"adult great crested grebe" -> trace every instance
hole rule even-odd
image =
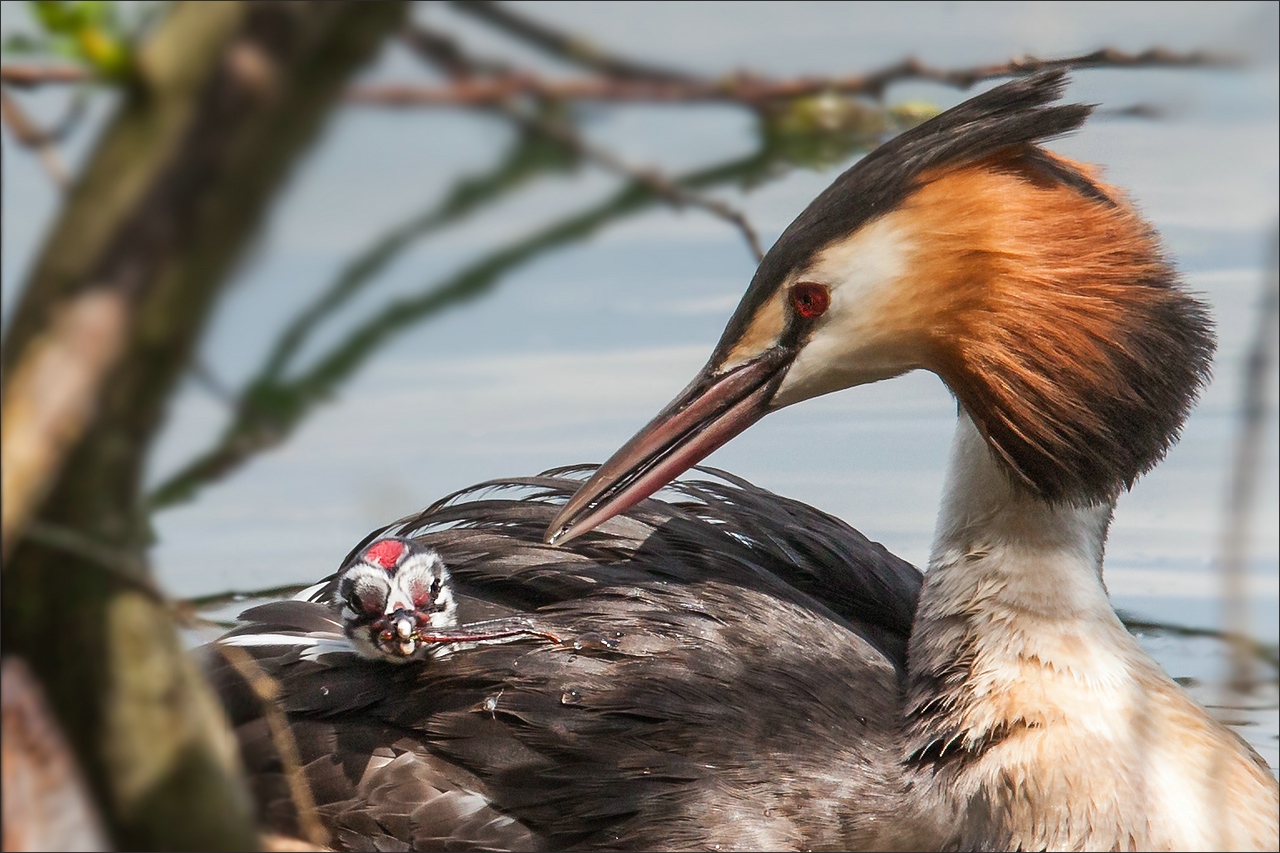
[[[476,489],[374,533],[348,559],[360,561],[388,531],[438,551],[451,571],[459,624],[499,618],[538,629],[399,666],[361,658],[341,642],[337,577],[306,601],[269,605],[225,642],[247,646],[279,681],[308,777],[337,844],[349,847],[763,849],[1277,849],[1279,788],[1259,756],[1184,694],[1121,626],[1102,586],[1102,552],[1115,498],[1166,453],[1205,378],[1213,345],[1205,309],[1182,290],[1149,225],[1089,171],[1036,146],[1083,123],[1088,107],[1056,104],[1065,78],[1050,72],[999,86],[886,143],[840,177],[803,212],[769,251],[706,367],[671,404],[585,483],[555,475],[491,485],[527,488],[522,500]],[[918,368],[936,371],[959,400],[959,422],[929,570],[924,577],[831,516],[731,479],[680,484],[665,503],[648,497],[771,409]],[[293,818],[272,740],[251,696],[225,668],[218,675],[269,820],[286,829]]]

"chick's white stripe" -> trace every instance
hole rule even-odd
[[[264,633],[239,635],[218,640],[219,644],[241,647],[268,647],[272,646],[295,647],[302,647],[302,659],[313,660],[324,654],[341,654],[354,655],[359,654],[351,641],[340,635],[308,635]]]
[[[312,585],[302,590],[293,596],[293,600],[308,601],[325,589],[331,581],[325,580]]]

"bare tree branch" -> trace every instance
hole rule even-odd
[[[1054,60],[1025,57],[1002,63],[955,69],[934,68],[912,58],[869,74],[772,80],[743,72],[717,80],[663,81],[600,78],[553,80],[529,74],[462,80],[443,86],[392,84],[358,87],[347,94],[349,103],[390,106],[478,106],[523,96],[568,100],[662,102],[736,102],[754,106],[827,92],[880,97],[889,84],[905,80],[925,80],[964,89],[989,79],[1024,75],[1047,69],[1166,67],[1217,67],[1235,64],[1233,59],[1199,52],[1180,54],[1159,49],[1133,54],[1109,48],[1087,54]]]
[[[965,90],[984,80],[1025,75],[1046,69],[1195,67],[1230,67],[1241,63],[1234,57],[1198,51],[1183,53],[1157,48],[1135,53],[1107,47],[1093,52],[1059,59],[1043,59],[1030,56],[1011,59],[1007,62],[952,69],[933,67],[912,58],[866,74],[782,79],[770,79],[744,72],[715,80],[618,77],[592,77],[569,79],[549,79],[529,72],[456,80],[447,85],[389,84],[357,87],[347,93],[349,103],[390,106],[481,106],[523,95],[566,100],[676,102],[737,102],[752,105],[828,92],[879,97],[890,84],[906,80],[925,80]],[[55,66],[32,66],[11,64],[0,67],[0,82],[22,86],[82,82],[90,77],[79,69]]]
[[[178,4],[139,46],[140,80],[121,90],[121,106],[100,137],[39,253],[0,350],[4,545],[2,639],[6,653],[21,654],[41,679],[59,722],[76,751],[118,849],[253,849],[257,842],[251,801],[222,712],[175,630],[170,603],[142,589],[150,579],[143,552],[151,536],[140,493],[145,454],[214,299],[296,157],[314,137],[356,68],[403,22],[403,4],[287,3]],[[52,612],[75,613],[50,631]],[[20,533],[39,512],[34,536]]]

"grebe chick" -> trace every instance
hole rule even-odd
[[[462,644],[494,643],[534,637],[560,643],[559,636],[539,629],[528,619],[512,617],[460,624],[450,574],[438,552],[411,538],[381,538],[362,550],[339,575],[337,589],[344,632],[362,656],[402,663],[437,656],[454,651]]]

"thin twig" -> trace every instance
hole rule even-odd
[[[763,259],[764,254],[757,233],[744,214],[726,203],[681,187],[657,169],[641,168],[631,165],[607,149],[593,145],[580,136],[568,125],[528,114],[511,106],[506,112],[524,126],[550,137],[585,158],[616,174],[642,185],[677,207],[694,207],[705,211],[731,224],[740,231],[757,264]]]
[[[270,730],[273,743],[281,760],[282,768],[298,818],[299,826],[304,840],[323,848],[328,848],[329,835],[318,816],[315,800],[304,773],[299,752],[285,713],[280,706],[281,689],[279,683],[265,672],[255,659],[242,648],[215,643],[215,647],[245,681],[261,704],[264,716]]]
[[[757,263],[764,257],[757,233],[744,215],[730,205],[681,187],[656,169],[636,167],[604,148],[591,144],[566,123],[554,121],[517,105],[512,98],[493,103],[493,108],[520,124],[526,130],[539,133],[566,147],[577,155],[647,188],[656,195],[679,207],[695,207],[706,211],[732,225],[740,231]],[[406,42],[421,58],[451,75],[456,85],[466,85],[473,77],[470,72],[484,67],[464,53],[458,46],[446,37],[420,26],[406,28]]]
[[[50,84],[66,84],[86,82],[93,79],[93,75],[85,69],[74,66],[59,66],[39,64],[24,64],[10,63],[0,67],[0,83],[24,88]]]
[[[1233,631],[1226,631],[1145,620],[1120,609],[1117,614],[1128,631],[1136,633],[1166,634],[1179,637],[1215,639],[1238,649],[1242,649],[1252,658],[1265,662],[1280,676],[1280,649],[1275,645],[1243,637]]]
[[[132,553],[115,548],[81,531],[33,518],[26,528],[27,538],[45,547],[56,549],[93,563],[124,578],[158,600],[163,600],[163,596],[151,582],[146,564]]]
[[[1276,352],[1277,331],[1280,326],[1280,236],[1274,236],[1261,299],[1256,310],[1256,329],[1246,357],[1238,421],[1238,430],[1226,504],[1226,518],[1219,546],[1219,564],[1222,575],[1224,599],[1223,621],[1232,638],[1232,671],[1227,683],[1237,692],[1246,692],[1253,683],[1253,658],[1249,653],[1248,628],[1251,604],[1247,591],[1247,554],[1259,483],[1264,468],[1263,455],[1267,417],[1267,389],[1272,386]]]
[[[1023,76],[1046,70],[1070,70],[1086,68],[1219,67],[1240,65],[1239,58],[1202,51],[1183,53],[1156,47],[1137,53],[1106,47],[1092,52],[1056,59],[1044,59],[1033,56],[1016,57],[1007,62],[952,69],[930,66],[913,57],[863,76],[843,78],[851,88],[836,88],[847,94],[865,94],[880,97],[889,84],[906,80],[925,80],[965,90],[982,81],[1013,76]]]
[[[1024,75],[1048,69],[1186,67],[1230,67],[1241,63],[1234,57],[1197,51],[1184,54],[1159,48],[1133,53],[1105,47],[1093,52],[1054,60],[1025,56],[1005,62],[954,69],[933,67],[911,58],[870,73],[838,76],[770,79],[744,72],[722,78],[702,80],[670,80],[597,77],[552,80],[532,73],[512,73],[504,76],[458,80],[446,85],[387,84],[352,88],[346,96],[350,103],[390,106],[480,106],[518,96],[532,96],[570,100],[683,102],[690,101],[730,101],[753,105],[829,92],[879,97],[890,84],[906,80],[925,80],[965,90],[985,80]],[[21,86],[83,82],[89,75],[73,67],[10,65],[0,66],[0,82]]]
[[[187,602],[169,600],[151,577],[147,564],[132,553],[123,551],[84,532],[38,519],[33,519],[25,526],[25,540],[90,562],[107,571],[133,589],[169,607],[176,621],[186,627],[192,627],[203,620]]]
[[[212,396],[229,409],[233,409],[237,401],[236,395],[220,379],[206,361],[197,356],[193,356],[190,371],[193,379]]]
[[[1235,64],[1232,58],[1197,52],[1183,54],[1157,49],[1132,54],[1109,48],[1082,55],[1053,60],[1025,57],[1006,62],[958,69],[935,68],[912,58],[869,74],[783,79],[768,79],[744,72],[714,80],[664,81],[596,77],[552,80],[528,73],[456,81],[443,86],[391,84],[354,88],[347,95],[349,103],[388,106],[479,106],[522,96],[567,100],[677,102],[718,101],[754,105],[827,93],[880,97],[890,84],[905,80],[926,80],[966,90],[978,82],[1054,69],[1160,67],[1217,67]]]
[[[69,181],[68,172],[58,152],[54,135],[35,126],[23,110],[17,100],[8,90],[0,88],[0,116],[18,143],[36,152],[47,174],[58,189],[65,191]]]
[[[427,58],[453,82],[484,77],[502,77],[518,73],[512,66],[499,60],[483,59],[467,54],[454,39],[421,25],[408,25],[401,31],[400,37],[410,48],[421,56]]]
[[[273,354],[272,364],[248,385],[237,418],[218,443],[153,491],[148,501],[154,510],[189,498],[199,488],[247,463],[257,454],[283,440],[319,402],[333,398],[334,390],[361,366],[372,353],[406,329],[453,306],[485,295],[513,270],[548,251],[585,238],[608,225],[658,203],[652,188],[628,183],[611,198],[512,243],[498,247],[484,257],[409,299],[393,302],[351,332],[300,376],[282,379]],[[773,165],[780,162],[778,151],[768,149],[697,172],[678,180],[682,184],[698,188],[745,181],[774,173]],[[253,405],[252,395],[272,403],[270,416]]]
[[[530,19],[515,11],[512,6],[495,3],[490,0],[458,0],[452,5],[459,11],[464,12],[555,57],[607,76],[622,79],[658,81],[693,81],[693,76],[684,72],[618,56],[607,51],[583,37],[564,34],[544,23]]]

